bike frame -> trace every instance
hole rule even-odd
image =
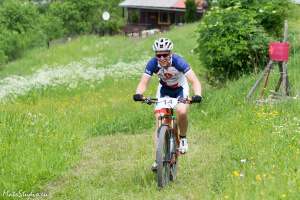
[[[157,128],[161,127],[163,125],[169,126],[167,127],[172,130],[172,134],[174,134],[176,139],[176,144],[179,145],[179,137],[177,124],[176,117],[174,113],[174,109],[170,108],[163,108],[158,110],[155,112],[159,114],[158,121],[158,126]]]

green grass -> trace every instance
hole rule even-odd
[[[112,76],[106,78],[92,87],[86,82],[79,84],[77,88],[67,89],[63,86],[59,86],[33,90],[15,100],[0,104],[0,199],[10,199],[1,191],[49,192],[49,199],[226,199],[299,199],[300,183],[300,161],[299,157],[300,125],[300,101],[293,99],[270,105],[259,105],[245,101],[245,96],[257,77],[253,75],[244,77],[237,81],[227,83],[226,87],[219,89],[210,88],[204,81],[204,70],[197,58],[191,51],[196,45],[195,23],[180,28],[176,28],[167,34],[175,43],[175,50],[186,58],[200,77],[205,89],[205,101],[200,105],[191,105],[189,134],[190,152],[180,158],[180,166],[178,180],[163,190],[157,190],[154,175],[148,170],[153,160],[152,134],[154,125],[153,110],[151,106],[134,103],[131,98],[140,77],[117,79]],[[120,36],[103,38],[92,36],[85,36],[76,39],[65,45],[59,45],[49,49],[39,49],[28,52],[23,59],[18,60],[5,66],[0,73],[1,78],[16,74],[29,76],[46,64],[52,67],[64,66],[74,61],[79,61],[87,57],[92,58],[98,57],[103,58],[103,62],[97,64],[98,69],[120,62],[132,62],[151,57],[151,45],[155,36],[144,39],[131,39]],[[299,46],[300,36],[299,30],[300,8],[291,9],[290,26],[293,37],[293,56],[288,64],[293,97],[300,94]],[[277,69],[273,70],[268,90],[272,89],[279,76]],[[154,95],[156,87],[157,80],[155,77],[146,95]]]
[[[45,66],[52,67],[57,67],[81,60],[85,58],[96,58],[102,61],[95,66],[98,67],[105,67],[122,61],[126,63],[148,58],[153,55],[152,50],[152,43],[158,36],[152,36],[145,39],[141,39],[129,38],[124,36],[104,37],[99,37],[91,35],[92,36],[84,36],[76,38],[65,44],[59,44],[49,49],[37,49],[27,52],[23,58],[10,63],[0,69],[0,78],[3,78],[12,74],[15,75],[28,75]],[[176,43],[175,50],[182,55],[183,55],[194,65],[199,65],[198,61],[194,59],[195,55],[191,54],[191,50],[196,47],[195,41],[196,35],[193,31],[196,27],[195,23],[183,28],[174,27],[173,31],[166,34],[169,37]],[[188,40],[182,40],[183,35],[189,38]]]

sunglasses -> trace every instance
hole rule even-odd
[[[169,57],[171,55],[169,54],[156,54],[156,58],[159,59],[165,59]]]

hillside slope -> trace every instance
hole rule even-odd
[[[0,82],[7,88],[21,87],[19,80],[40,80],[35,78],[40,73],[47,77],[56,69],[65,68],[72,73],[57,71],[63,76],[53,75],[51,81],[44,84],[38,83],[20,95],[10,94],[0,106],[0,156],[1,160],[0,187],[4,191],[49,192],[48,199],[163,199],[240,199],[299,199],[300,181],[299,160],[300,148],[300,103],[297,98],[270,105],[257,105],[243,100],[257,76],[248,76],[228,84],[222,89],[214,89],[205,84],[201,64],[191,50],[196,46],[195,23],[181,28],[176,28],[166,35],[176,42],[175,50],[186,57],[202,80],[205,90],[205,101],[200,105],[191,105],[189,134],[190,152],[180,158],[180,169],[177,181],[161,191],[157,190],[154,175],[148,170],[153,160],[151,139],[154,123],[151,107],[132,102],[132,95],[144,67],[142,63],[151,56],[151,43],[156,36],[145,39],[132,39],[121,37],[98,38],[91,36],[79,38],[72,42],[46,51],[33,51],[23,59],[9,65],[3,69],[1,77],[7,82]],[[289,66],[289,72],[293,96],[299,95],[300,86],[299,81],[299,19],[300,8],[296,7],[290,19],[294,47]],[[147,94],[154,95],[157,80],[154,78]],[[276,80],[279,74],[275,69],[271,76],[271,86]],[[90,76],[80,76],[88,71]],[[63,83],[56,80],[70,80]],[[101,77],[94,74],[104,73]],[[23,76],[16,78],[16,73]],[[73,78],[74,69],[77,75]]]

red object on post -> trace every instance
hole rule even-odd
[[[269,46],[269,55],[271,59],[271,60],[276,61],[288,61],[289,53],[289,43],[287,42],[271,42]]]

